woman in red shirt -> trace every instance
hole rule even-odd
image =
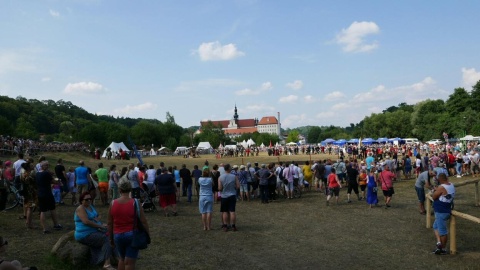
[[[337,175],[336,176],[335,170],[333,167],[331,170],[331,173],[329,174],[327,179],[328,189],[329,190],[326,203],[327,207],[329,205],[329,201],[331,198],[333,193],[333,196],[334,194],[336,200],[336,204],[338,204],[339,196],[339,191],[342,187]]]
[[[108,228],[112,249],[116,247],[118,252],[119,257],[118,270],[131,269],[135,269],[135,265],[139,250],[130,246],[133,238],[133,234],[135,219],[135,199],[130,198],[130,193],[132,189],[130,181],[126,179],[122,179],[118,184],[118,188],[121,196],[117,199],[112,201],[109,211],[108,222]],[[148,234],[149,232],[149,227],[142,207],[139,207],[140,216],[140,220],[144,226]]]

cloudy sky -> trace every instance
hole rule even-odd
[[[48,99],[69,101],[93,113],[129,117],[154,118],[164,121],[168,110],[180,126],[187,127],[198,124],[202,120],[231,119],[235,103],[241,119],[281,114],[282,127],[291,128],[307,125],[347,125],[358,122],[366,116],[402,102],[413,103],[428,98],[447,98],[457,86],[469,90],[480,78],[480,15],[480,1],[416,1],[357,1],[195,0],[156,1],[92,0],[0,0],[0,95],[43,100]]]

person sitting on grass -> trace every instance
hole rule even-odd
[[[107,269],[109,270],[114,269],[110,263],[110,258],[112,255],[112,250],[107,234],[106,236],[107,224],[101,222],[98,214],[94,206],[91,204],[92,198],[89,192],[85,192],[80,195],[79,200],[81,204],[77,207],[74,214],[75,230],[74,236],[76,241],[89,247],[91,256],[90,263],[96,265],[103,263],[103,269]]]

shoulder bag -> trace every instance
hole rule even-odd
[[[135,219],[134,224],[133,238],[131,243],[131,247],[132,247],[139,250],[146,249],[151,242],[151,239],[144,226],[140,219],[140,213],[139,204],[137,199],[135,199],[134,206]]]

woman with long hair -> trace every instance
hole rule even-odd
[[[374,168],[372,165],[372,169],[369,171],[367,179],[367,194],[366,201],[370,208],[374,205],[378,205],[377,186],[377,180]]]

